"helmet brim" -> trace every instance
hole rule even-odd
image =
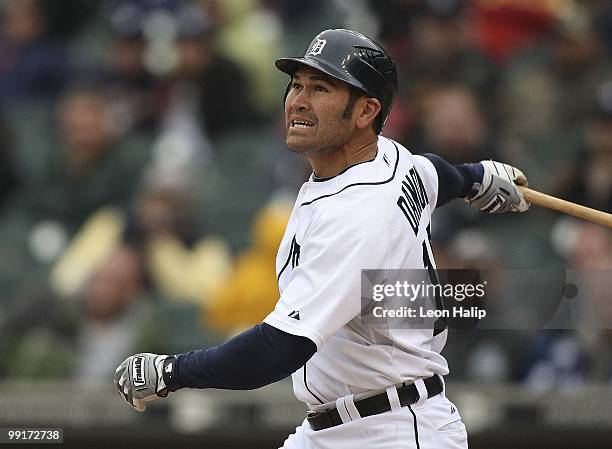
[[[275,61],[275,65],[278,69],[291,76],[293,76],[297,70],[305,66],[317,70],[330,76],[335,79],[342,81],[361,90],[367,94],[367,91],[361,82],[360,82],[348,73],[322,61],[313,58],[303,57],[296,57],[292,58],[280,58]]]

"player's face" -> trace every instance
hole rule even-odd
[[[315,154],[336,149],[345,144],[350,138],[355,128],[355,121],[351,114],[345,113],[350,92],[349,86],[318,71],[310,69],[300,69],[294,74],[285,103],[285,113],[287,134],[286,143],[289,148],[296,152],[308,154]]]

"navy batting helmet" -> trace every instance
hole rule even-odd
[[[373,40],[358,32],[342,29],[330,29],[322,32],[314,38],[303,57],[283,58],[276,60],[275,64],[278,69],[290,75],[294,74],[302,64],[325,73],[334,78],[345,82],[361,91],[368,96],[377,98],[381,105],[381,110],[375,122],[376,132],[380,133],[388,116],[397,92],[397,76],[395,64],[387,51],[380,45]]]

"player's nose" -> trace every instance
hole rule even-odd
[[[307,110],[310,108],[310,104],[308,96],[304,89],[293,93],[293,95],[289,95],[287,99],[289,103],[290,110]]]

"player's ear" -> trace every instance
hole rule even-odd
[[[378,99],[371,97],[364,96],[360,98],[357,110],[359,113],[357,117],[356,123],[356,127],[360,129],[364,129],[370,127],[374,121],[381,109],[381,105]]]

